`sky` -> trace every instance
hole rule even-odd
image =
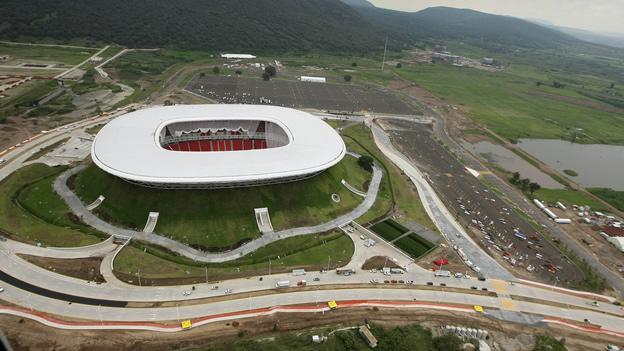
[[[615,33],[624,35],[624,0],[437,0],[369,0],[374,6],[405,11],[417,11],[428,7],[439,6],[446,6],[460,8],[469,8],[479,11],[528,19],[536,19],[546,21],[555,25],[582,29],[604,33]]]

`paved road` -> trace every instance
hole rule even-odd
[[[327,222],[314,226],[294,228],[264,234],[260,237],[230,251],[215,253],[204,252],[190,247],[179,242],[153,233],[146,233],[117,227],[102,220],[87,209],[80,199],[70,190],[66,184],[68,178],[84,169],[84,165],[67,170],[54,181],[54,189],[65,201],[73,212],[81,218],[83,222],[100,231],[112,235],[121,235],[144,241],[167,248],[179,254],[192,259],[196,261],[214,263],[234,260],[276,241],[297,236],[325,232],[335,229],[360,217],[372,207],[377,196],[383,173],[376,165],[373,170],[373,175],[365,198],[353,211]]]
[[[481,271],[485,276],[495,278],[506,280],[512,280],[514,276],[481,249],[455,220],[446,208],[433,189],[428,183],[418,169],[394,148],[386,133],[379,127],[370,120],[368,123],[372,130],[376,145],[385,155],[407,175],[416,186],[422,202],[427,212],[437,226],[439,230],[450,244],[453,239],[457,245],[462,247],[468,257],[472,262],[480,267]]]

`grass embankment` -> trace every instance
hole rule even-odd
[[[159,248],[144,246],[140,243],[124,248],[117,257],[115,261],[115,270],[120,278],[127,280],[132,279],[134,283],[138,283],[136,275],[139,271],[144,284],[163,284],[200,283],[206,281],[206,266],[209,280],[214,281],[246,276],[267,275],[269,268],[269,260],[271,260],[271,273],[287,272],[295,268],[302,268],[310,270],[319,270],[323,268],[333,268],[345,265],[353,255],[354,247],[351,239],[340,232],[309,235],[285,239],[272,243],[236,260],[222,263],[208,264],[198,262],[164,251]]]
[[[430,251],[435,245],[424,239],[414,233],[412,233],[396,241],[394,244],[402,250],[407,253],[412,257],[416,259],[420,257]]]
[[[62,139],[48,146],[44,147],[40,149],[36,152],[31,155],[26,161],[26,162],[36,160],[48,153],[69,140],[70,138],[68,137],[63,139]]]
[[[370,228],[376,233],[378,234],[388,241],[391,241],[408,232],[409,230],[398,223],[390,219],[377,223]]]
[[[363,155],[367,154],[374,158],[381,166],[385,170],[379,196],[372,209],[358,220],[359,223],[364,223],[371,222],[384,216],[396,206],[396,210],[406,218],[415,221],[428,228],[437,231],[435,226],[427,214],[421,202],[414,184],[388,159],[377,148],[375,144],[370,130],[361,124],[345,128],[342,132],[348,149]]]
[[[540,93],[547,88],[536,87],[536,82],[550,80],[548,74],[534,69],[508,69],[502,72],[486,72],[476,69],[458,67],[442,64],[406,65],[401,69],[395,69],[394,73],[423,87],[453,104],[462,106],[470,117],[485,125],[499,135],[513,141],[522,138],[568,139],[575,137],[577,142],[586,142],[612,144],[624,144],[624,124],[620,122],[624,117],[624,113],[597,109],[585,101],[572,101],[561,99],[566,93],[565,89],[550,89],[547,96]],[[592,80],[578,76],[580,82]],[[579,127],[583,132],[578,132]]]
[[[215,344],[208,347],[194,348],[193,351],[237,351],[250,350],[283,351],[288,350],[311,351],[362,351],[371,349],[359,333],[357,328],[335,330],[334,328],[318,329],[310,331],[276,334],[276,337],[257,339],[242,339],[227,343]],[[434,337],[429,329],[414,324],[396,327],[383,327],[375,325],[370,326],[372,334],[376,337],[378,344],[375,350],[385,351],[396,350],[431,351],[461,351],[464,343],[459,337],[452,335],[445,335]],[[328,339],[322,343],[318,344],[311,342],[312,334],[328,335]],[[240,337],[244,337],[245,333],[241,330]]]
[[[624,211],[624,191],[618,191],[606,188],[589,188],[588,191],[602,199],[621,211]]]
[[[34,164],[20,169],[0,183],[0,228],[12,238],[31,243],[40,243],[46,246],[80,246],[92,244],[100,241],[99,233],[81,224],[70,219],[69,209],[59,196],[55,194],[52,188],[53,179],[66,168],[60,167],[51,167],[41,164]]]
[[[535,346],[534,345],[533,351],[566,351],[567,349],[565,346],[565,338],[558,340],[552,337],[548,336],[538,335]]]
[[[98,134],[99,132],[106,124],[102,123],[104,124],[98,124],[89,128],[86,129],[85,132],[94,136]]]
[[[131,228],[143,228],[149,212],[155,211],[160,213],[155,232],[200,249],[212,251],[226,250],[259,236],[254,214],[254,208],[268,207],[274,229],[278,231],[282,229],[319,224],[330,220],[350,211],[360,204],[363,199],[348,191],[341,183],[342,178],[361,190],[371,175],[356,164],[358,160],[348,155],[339,164],[316,176],[303,181],[267,186],[244,188],[204,190],[167,190],[146,188],[131,184],[104,172],[94,165],[77,175],[73,182],[74,190],[88,204],[100,195],[105,195],[106,199],[96,212],[104,219]],[[334,203],[331,198],[332,193],[337,193],[341,199],[340,203]]]

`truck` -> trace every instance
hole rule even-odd
[[[280,280],[282,281],[277,281],[275,285],[276,288],[286,288],[290,286],[290,281],[288,280]]]
[[[439,277],[451,277],[451,272],[446,270],[437,270],[434,272],[434,276]]]

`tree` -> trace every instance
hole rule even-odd
[[[353,67],[357,67],[357,62],[352,62],[351,65]]]
[[[216,66],[214,68],[213,66],[212,72],[215,74],[219,74],[220,72],[220,68]]]
[[[519,182],[520,178],[520,173],[518,172],[514,172],[511,178],[510,177],[510,182],[513,184],[517,184]]]
[[[614,87],[614,83],[610,83],[610,89],[613,89]]]
[[[199,76],[201,77],[205,77],[205,72],[201,72]]]
[[[373,168],[373,158],[367,155],[363,155],[358,158],[358,165],[364,169],[370,172],[372,172]]]
[[[277,76],[276,75],[276,68],[270,65],[266,67],[265,68],[265,73],[266,73],[271,77]]]
[[[460,351],[462,344],[462,340],[458,337],[454,335],[445,335],[433,338],[433,346],[436,351]]]
[[[242,75],[242,71],[240,70],[236,70],[235,73],[237,75]]]
[[[350,82],[352,80],[352,76],[350,75],[346,75],[345,74],[344,79],[346,82]]]
[[[400,62],[396,64],[396,68],[402,68],[402,62],[401,64]]]
[[[526,178],[525,178],[521,180],[520,181],[520,186],[523,191],[526,191],[528,188],[530,183],[530,179]]]
[[[268,81],[270,80],[270,76],[269,73],[265,72],[263,72],[262,77],[264,81]]]
[[[535,182],[531,182],[529,185],[529,191],[532,195],[535,191],[537,191],[542,188],[541,187],[540,184],[539,184]]]
[[[168,99],[164,101],[164,106],[171,106],[175,104],[170,100],[169,101]]]

